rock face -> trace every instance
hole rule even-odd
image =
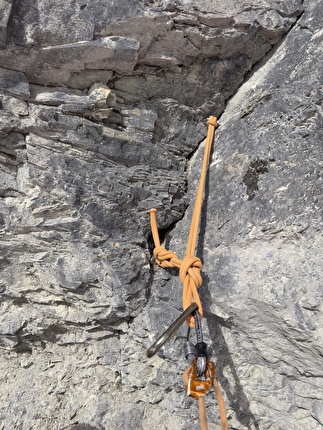
[[[197,255],[203,260],[203,285],[200,290],[205,312],[203,325],[211,359],[215,360],[228,411],[229,429],[318,429],[323,426],[322,311],[321,265],[323,184],[322,113],[322,1],[256,1],[244,2],[183,1],[61,1],[33,0],[15,1],[0,0],[0,267],[0,327],[1,429],[48,430],[186,429],[199,427],[196,402],[184,395],[181,376],[187,365],[182,349],[186,332],[184,327],[152,360],[145,357],[145,351],[181,310],[181,288],[177,273],[156,267],[152,259],[148,208],[158,208],[158,221],[166,247],[184,255],[194,197],[200,171],[206,116],[221,114],[206,189]],[[212,393],[206,396],[209,429],[220,428]]]

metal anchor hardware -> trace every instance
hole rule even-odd
[[[189,396],[196,399],[206,394],[213,383],[215,371],[215,364],[211,361],[207,360],[207,345],[203,340],[203,336],[201,318],[199,313],[196,309],[193,313],[197,343],[194,345],[190,340],[191,329],[189,327],[188,332],[185,353],[187,359],[191,360],[191,366],[184,372],[184,383],[187,394]]]
[[[171,325],[157,340],[146,352],[147,357],[151,357],[156,354],[156,353],[173,335],[179,328],[184,322],[188,316],[189,316],[198,308],[197,304],[193,302]]]
[[[184,348],[185,355],[187,360],[191,360],[196,358],[197,376],[200,377],[204,374],[206,369],[207,353],[207,344],[203,340],[203,336],[201,318],[199,313],[196,309],[193,314],[195,324],[196,340],[197,343],[194,345],[190,340],[191,329],[189,326],[188,330],[186,346]]]

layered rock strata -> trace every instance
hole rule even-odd
[[[225,2],[103,1],[18,1],[0,1],[0,198],[0,291],[1,417],[2,429],[151,429],[180,429],[198,426],[196,404],[183,394],[181,375],[186,366],[182,351],[184,329],[152,359],[145,358],[145,350],[179,313],[181,304],[179,281],[175,274],[156,268],[151,258],[151,243],[147,210],[156,206],[162,238],[180,255],[184,251],[194,193],[199,173],[207,115],[222,115],[210,168],[198,250],[204,264],[204,283],[200,293],[207,313],[204,322],[210,353],[216,362],[228,409],[230,429],[319,429],[323,423],[321,401],[322,318],[320,280],[322,147],[321,64],[317,60],[322,53],[321,2]],[[217,428],[218,418],[212,395],[206,396],[210,428]]]

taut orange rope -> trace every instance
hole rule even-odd
[[[219,410],[220,414],[221,430],[228,430],[228,426],[227,419],[226,410],[224,401],[220,387],[216,379],[214,378],[213,382],[213,386],[216,396]]]
[[[200,259],[194,255],[196,246],[202,205],[205,180],[209,161],[215,127],[217,126],[216,117],[211,116],[207,122],[209,126],[208,131],[203,161],[201,176],[196,198],[187,245],[186,254],[183,260],[180,260],[174,252],[161,247],[159,237],[156,218],[156,209],[150,209],[150,219],[153,238],[155,246],[153,253],[157,264],[164,268],[176,267],[180,269],[180,279],[183,285],[183,309],[185,310],[193,301],[197,303],[199,313],[203,318],[203,312],[201,302],[197,290],[202,284],[202,279],[201,274],[202,264]],[[188,325],[193,328],[195,326],[193,317],[189,317],[187,321]]]
[[[201,274],[202,264],[200,259],[194,255],[197,241],[201,212],[205,182],[214,133],[214,130],[217,125],[216,117],[211,116],[207,122],[209,126],[207,136],[201,175],[195,202],[190,229],[185,257],[181,260],[173,251],[167,250],[160,245],[156,216],[156,209],[150,209],[150,219],[152,234],[155,246],[153,253],[157,264],[164,268],[170,268],[175,267],[179,268],[179,273],[180,279],[183,285],[183,310],[187,309],[193,301],[198,305],[197,311],[203,318],[203,312],[201,303],[197,289],[202,285],[202,279]],[[217,400],[220,413],[221,430],[228,430],[225,406],[220,388],[215,378],[213,376],[213,385]],[[206,412],[204,397],[198,397],[200,421],[201,430],[208,430]],[[190,316],[187,320],[187,324],[194,329],[195,326],[194,318]],[[188,369],[183,376],[187,380],[191,369]]]

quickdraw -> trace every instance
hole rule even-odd
[[[215,364],[207,359],[207,346],[203,340],[201,319],[203,315],[202,306],[197,289],[202,285],[202,278],[200,273],[202,266],[201,260],[194,255],[196,246],[203,198],[205,179],[213,140],[214,130],[217,125],[216,117],[211,116],[207,122],[209,126],[207,136],[201,175],[194,208],[185,258],[181,261],[174,252],[161,247],[156,220],[156,209],[150,209],[150,217],[151,227],[155,248],[153,252],[156,263],[165,268],[176,267],[180,270],[180,279],[183,285],[183,312],[178,318],[157,340],[147,351],[147,356],[152,357],[159,349],[177,330],[185,320],[189,326],[185,350],[186,358],[191,361],[191,366],[184,372],[184,385],[188,396],[198,400],[199,406],[201,430],[208,430],[204,397],[212,385],[217,398],[220,414],[221,430],[228,430],[225,406],[220,388],[215,378]],[[195,346],[190,340],[191,328],[195,328],[197,342]]]

